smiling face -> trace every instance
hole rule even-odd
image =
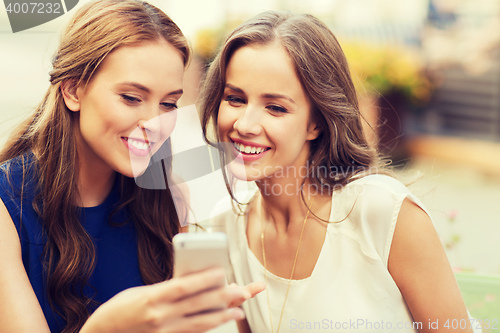
[[[233,161],[229,164],[232,173],[239,179],[251,181],[273,176],[277,172],[289,167],[299,168],[306,164],[309,153],[309,141],[314,139],[320,134],[311,118],[311,105],[296,74],[292,61],[284,48],[276,42],[268,45],[253,44],[236,49],[228,64],[226,74],[226,85],[220,105],[217,121],[220,139],[224,144],[228,159]]]
[[[76,134],[78,151],[80,160],[87,168],[97,172],[109,173],[115,171],[129,177],[137,176],[145,170],[152,154],[156,152],[171,133],[175,125],[177,102],[182,93],[184,65],[181,53],[169,43],[162,40],[142,43],[138,45],[121,47],[109,54],[100,65],[87,86],[79,87],[73,93],[69,87],[63,93],[66,104],[71,111],[79,112],[78,130]]]

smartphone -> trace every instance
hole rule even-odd
[[[176,275],[180,276],[200,271],[213,267],[219,266],[225,269],[229,268],[229,260],[227,234],[220,232],[216,232],[210,233],[206,232],[198,233],[179,233],[173,237],[175,267]]]

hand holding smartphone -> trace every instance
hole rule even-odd
[[[174,276],[183,276],[198,272],[215,267],[222,267],[227,273],[230,268],[228,246],[228,242],[226,234],[221,232],[207,233],[180,233],[173,237],[175,267]],[[238,286],[235,284],[225,287],[233,290],[233,293],[239,296],[234,297],[229,307],[238,307],[246,300],[253,297],[265,289],[265,283],[261,281],[259,282],[254,282],[246,286]],[[223,308],[217,307],[209,310],[205,310],[199,313],[204,313],[221,310]],[[219,287],[224,287],[226,283],[222,278]],[[238,288],[240,292],[234,292]],[[206,292],[209,290],[205,290],[201,292]]]
[[[180,233],[173,237],[175,268],[175,276],[181,276],[200,271],[214,267],[222,267],[227,270],[229,264],[228,243],[226,234],[221,232],[208,233],[204,232],[202,233]]]

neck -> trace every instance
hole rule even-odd
[[[302,223],[310,205],[312,199],[317,191],[308,191],[311,189],[309,180],[298,176],[296,177],[285,177],[281,178],[275,177],[262,179],[256,182],[262,196],[261,206],[262,218],[267,221],[271,221],[276,229],[277,233],[287,233],[292,224]]]
[[[84,141],[79,130],[79,124],[75,128],[75,133],[78,156],[78,173],[77,171],[78,182],[79,202],[76,204],[81,207],[94,207],[103,203],[110,193],[117,173],[99,157],[97,155]]]
[[[82,207],[92,207],[97,206],[103,203],[111,191],[116,175],[116,173],[110,169],[109,172],[104,172],[84,166],[80,163],[78,179],[78,187],[80,202],[77,204]]]
[[[78,148],[78,171],[77,175],[78,179],[78,187],[79,197],[80,201],[76,205],[83,207],[94,207],[103,203],[111,191],[116,176],[116,172],[112,169],[102,160],[93,154],[86,153],[88,147],[84,145],[80,145]]]

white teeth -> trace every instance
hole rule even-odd
[[[245,146],[241,144],[235,142],[234,145],[236,149],[240,152],[243,152],[249,154],[258,154],[266,150],[265,148],[259,147]]]
[[[148,143],[136,140],[129,138],[128,141],[129,144],[136,148],[140,150],[146,150],[150,147],[150,143]]]

